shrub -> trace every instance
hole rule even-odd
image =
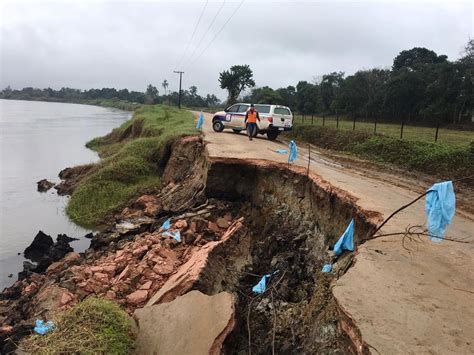
[[[20,348],[27,353],[36,354],[116,354],[128,354],[133,351],[135,334],[133,320],[113,302],[94,297],[90,297],[76,305],[72,308],[58,315],[54,322],[56,326],[54,330],[44,335],[33,335],[27,338],[20,344]]]

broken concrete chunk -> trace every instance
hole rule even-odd
[[[199,291],[195,290],[177,298],[171,302],[142,308],[134,311],[139,323],[137,346],[137,353],[142,354],[220,354],[223,342],[229,333],[233,330],[235,323],[234,297],[230,293],[224,292],[211,296],[205,295]]]

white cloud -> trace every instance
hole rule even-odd
[[[468,39],[473,36],[472,2],[397,2],[387,1],[347,2],[273,2],[267,1],[245,2],[206,52],[189,68],[190,54],[195,52],[195,58],[241,3],[228,1],[199,48],[195,51],[192,43],[182,65],[185,69],[184,86],[196,85],[201,94],[212,93],[225,97],[217,82],[219,72],[235,64],[249,64],[253,70],[257,85],[276,87],[294,85],[300,80],[311,80],[313,76],[335,71],[350,73],[362,68],[391,66],[394,56],[404,49],[423,46],[455,59]],[[171,89],[177,89],[178,77],[173,71],[190,37],[205,2],[182,2],[146,1],[140,2],[78,1],[47,2],[29,1],[25,2],[4,2],[1,8],[1,86],[10,85],[17,88],[27,86],[59,88],[65,86],[81,88],[110,87],[144,90],[148,83],[154,83],[160,90],[163,79],[168,79]],[[201,38],[222,3],[210,1],[195,35],[195,43]]]

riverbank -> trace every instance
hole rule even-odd
[[[112,301],[138,320],[135,346],[144,353],[164,352],[177,346],[176,353],[189,353],[190,347],[215,354],[224,349],[231,351],[242,348],[248,342],[247,327],[251,328],[252,334],[268,340],[252,345],[253,351],[262,352],[273,348],[308,351],[320,348],[335,351],[368,347],[357,335],[356,328],[347,324],[347,318],[339,308],[330,291],[332,276],[319,273],[323,264],[331,259],[327,251],[345,227],[343,222],[352,215],[358,223],[356,239],[359,244],[373,228],[378,215],[358,208],[343,191],[335,190],[315,176],[306,174],[306,170],[277,163],[233,160],[212,160],[208,158],[204,143],[198,135],[174,140],[161,177],[161,189],[156,193],[141,196],[115,215],[109,228],[93,236],[90,248],[83,254],[72,253],[49,266],[45,273],[32,275],[3,292],[0,313],[6,319],[2,327],[11,339],[30,349],[37,349],[45,342],[39,335],[22,343],[22,337],[30,332],[37,313],[61,326],[64,313],[72,310],[93,295]],[[274,276],[268,279],[269,291],[255,296],[250,290],[267,272]],[[352,256],[347,255],[333,268],[342,274]],[[278,328],[274,330],[270,316],[271,306],[278,309]],[[190,321],[208,324],[204,327],[192,327],[180,332]],[[319,333],[319,337],[307,337],[308,330]],[[306,194],[301,187],[306,186],[316,193]],[[250,183],[255,185],[254,194],[247,188]],[[327,219],[327,214],[336,214],[338,219]],[[53,331],[49,337],[53,343],[57,337]],[[276,335],[272,346],[271,335],[274,331]],[[4,350],[13,345],[7,341]]]
[[[172,147],[181,137],[198,132],[194,128],[194,119],[191,113],[162,106],[144,106],[136,111],[131,119],[105,136],[96,138],[86,145],[100,154],[101,160],[96,163],[65,169],[59,174],[64,179],[58,188],[59,193],[72,194],[66,212],[78,222],[92,226],[113,224],[114,212],[122,212],[121,208],[128,204],[130,208],[135,208],[143,203],[151,207],[146,211],[150,217],[154,217],[153,212],[159,208],[147,202],[133,200],[142,192],[160,191],[162,178],[167,182],[171,175],[165,173]],[[31,330],[35,318],[28,318],[26,309],[51,309],[51,319],[53,314],[61,318],[64,310],[77,303],[68,301],[73,290],[70,285],[62,288],[51,287],[51,283],[59,270],[57,265],[65,265],[69,272],[69,267],[98,258],[99,254],[94,254],[93,248],[84,254],[70,253],[60,260],[49,256],[55,252],[48,249],[49,243],[41,251],[46,254],[37,257],[41,262],[41,268],[29,267],[23,271],[22,279],[3,292],[0,297],[0,332],[2,339],[22,337],[26,329]],[[15,313],[15,304],[24,308],[25,312]],[[34,341],[30,345],[30,349],[37,349]],[[79,299],[85,298],[80,294]],[[7,348],[12,345],[4,344]]]
[[[72,195],[66,210],[71,219],[79,225],[96,226],[105,222],[107,218],[117,211],[133,198],[145,190],[156,191],[160,188],[160,177],[169,157],[170,147],[175,139],[198,132],[194,127],[194,119],[191,113],[166,106],[143,106],[135,110],[133,117],[119,128],[115,129],[108,135],[91,140],[86,146],[98,152],[101,159],[99,163],[75,168],[65,182],[74,181],[71,187]]]
[[[87,105],[9,100],[0,100],[0,166],[0,236],[0,292],[4,288],[12,285],[25,260],[21,254],[40,230],[56,239],[57,235],[64,234],[77,239],[70,244],[74,249],[82,252],[89,246],[89,240],[82,237],[90,231],[71,222],[64,211],[68,202],[68,197],[58,195],[54,189],[44,192],[37,191],[37,182],[44,179],[59,184],[58,172],[68,166],[93,163],[99,160],[97,153],[84,147],[86,143],[94,137],[104,135],[131,118],[131,112]]]
[[[368,347],[356,336],[349,337],[346,330],[356,334],[354,325],[344,329],[340,324],[347,321],[330,292],[331,275],[321,275],[319,269],[331,258],[327,251],[344,228],[344,221],[352,214],[358,224],[356,240],[360,242],[373,228],[378,215],[358,209],[344,192],[335,190],[315,176],[308,176],[304,170],[276,163],[209,159],[202,138],[195,134],[193,118],[165,107],[150,107],[136,112],[133,119],[104,137],[91,141],[89,145],[101,153],[102,161],[88,171],[73,190],[71,204],[76,199],[84,210],[101,203],[95,195],[107,200],[109,188],[117,179],[124,184],[141,180],[142,169],[128,169],[128,175],[137,174],[138,179],[124,180],[119,167],[128,166],[127,157],[149,165],[158,178],[156,189],[135,199],[128,196],[118,205],[107,204],[109,213],[105,214],[108,227],[93,236],[90,247],[83,253],[70,253],[60,260],[49,265],[44,273],[33,273],[1,294],[0,310],[3,351],[11,351],[16,344],[36,351],[50,339],[50,349],[62,348],[56,332],[66,334],[64,319],[92,295],[117,303],[125,312],[138,318],[138,331],[127,336],[127,344],[133,341],[136,333],[136,347],[146,352],[163,351],[177,343],[177,336],[188,339],[178,343],[183,354],[192,344],[205,352],[218,353],[223,349],[236,350],[247,344],[246,328],[266,339],[271,339],[271,333],[277,332],[273,346],[290,351],[307,351],[321,347],[338,351],[349,348]],[[28,337],[39,314],[45,320],[52,320],[59,326],[48,338]],[[274,293],[266,292],[259,296],[263,306],[253,302],[252,286],[268,273],[277,275],[267,281],[279,296],[273,301]],[[209,323],[209,328],[193,327],[184,333],[177,331],[189,323],[190,318]],[[274,330],[267,315],[272,306],[279,308],[278,329]],[[164,318],[167,312],[173,313],[172,321],[150,325],[150,317]],[[256,352],[273,348],[270,341],[251,345]],[[306,195],[296,181],[302,181],[317,193]],[[343,269],[351,257],[347,255],[341,264],[334,264],[335,270]],[[325,216],[336,211],[341,220],[328,220]],[[306,335],[308,328],[321,334],[317,339]],[[89,325],[89,333],[96,334],[102,331]],[[255,194],[249,194],[249,184],[255,184]],[[250,321],[244,320],[249,311],[254,315]],[[86,201],[86,188],[93,203]],[[155,342],[157,334],[167,334]]]

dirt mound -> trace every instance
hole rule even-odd
[[[58,195],[71,195],[78,184],[92,172],[94,168],[95,164],[88,164],[86,165],[82,165],[70,168],[66,168],[60,171],[59,177],[62,181],[54,187],[57,191]]]

